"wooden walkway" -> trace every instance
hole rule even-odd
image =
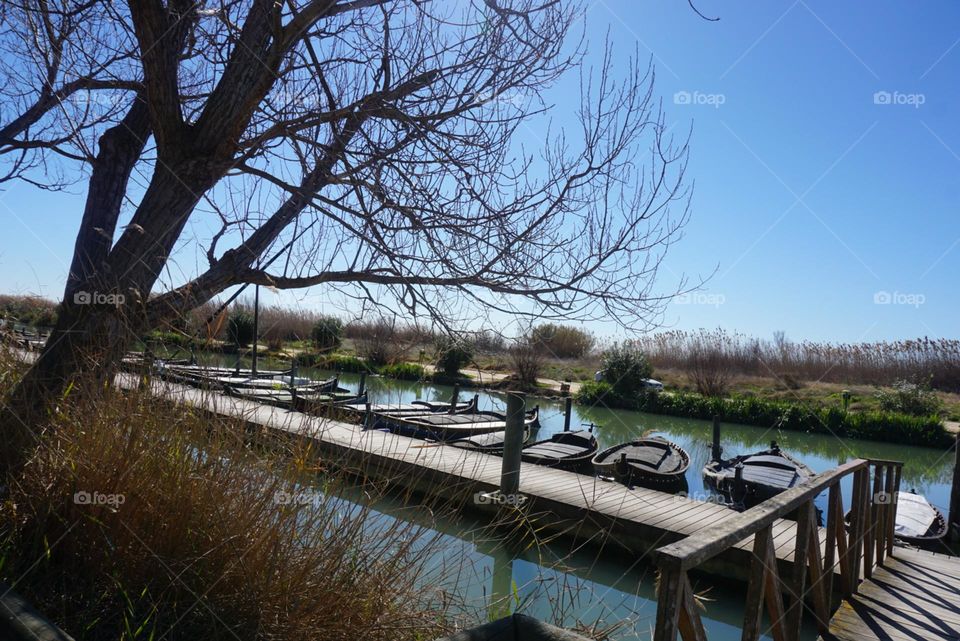
[[[474,494],[498,489],[502,465],[499,457],[435,444],[375,430],[363,431],[356,425],[311,416],[195,388],[154,380],[155,392],[177,402],[184,402],[215,414],[238,417],[255,426],[312,439],[322,452],[346,467],[359,468],[372,478],[401,479],[406,487],[463,503],[476,503]],[[641,556],[663,545],[712,528],[738,515],[724,506],[643,488],[629,488],[617,483],[522,462],[520,477],[520,493],[528,498],[528,513],[537,526],[582,540],[623,548]],[[751,539],[732,547],[710,567],[703,569],[735,578],[745,578],[752,553]],[[772,526],[778,564],[788,569],[794,556],[797,526],[792,520],[777,520]],[[123,374],[118,381],[122,387],[136,384],[133,376]],[[820,528],[820,543],[825,545],[826,533]],[[475,506],[481,510],[492,508],[481,503]]]
[[[931,641],[960,639],[960,558],[907,549],[895,548],[893,557],[887,557],[882,566],[875,569],[871,578],[861,583],[858,594],[844,601],[830,621],[829,632],[820,637],[825,641],[882,640],[898,641],[915,640]]]

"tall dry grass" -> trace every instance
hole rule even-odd
[[[912,340],[834,344],[808,341],[792,342],[780,334],[769,340],[719,330],[675,331],[660,333],[640,339],[642,347],[657,368],[692,371],[697,361],[706,359],[733,374],[766,377],[786,377],[800,380],[855,384],[891,385],[900,380],[928,383],[937,390],[960,392],[960,340],[923,338]]]
[[[144,393],[73,389],[50,421],[37,450],[21,476],[11,480],[0,512],[1,574],[42,611],[79,639],[260,639],[353,641],[363,639],[390,641],[433,639],[447,630],[445,611],[429,601],[431,580],[439,579],[429,561],[438,535],[421,526],[382,517],[368,504],[340,499],[340,476],[324,473],[325,462],[301,445],[244,439],[244,422],[204,417],[182,406],[174,407]],[[7,362],[0,379],[7,388],[15,379]],[[366,486],[361,494],[376,498],[376,488]]]

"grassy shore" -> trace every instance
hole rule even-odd
[[[74,388],[45,426],[36,451],[20,476],[9,480],[0,515],[0,577],[78,640],[139,639],[427,640],[449,632],[452,623],[431,586],[440,578],[430,563],[431,548],[439,535],[423,526],[377,517],[371,506],[380,488],[363,487],[369,503],[342,500],[340,474],[302,445],[262,441],[245,432],[244,422],[201,416],[184,407],[172,407],[146,394]],[[20,368],[8,359],[0,365],[3,394],[16,381]]]

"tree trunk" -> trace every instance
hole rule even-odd
[[[4,437],[3,445],[0,449],[0,463],[5,474],[14,474],[29,456],[45,420],[66,395],[94,389],[93,385],[104,385],[117,371],[119,362],[138,334],[139,325],[123,308],[122,304],[104,305],[91,301],[78,304],[71,301],[61,305],[57,323],[40,354],[13,391],[0,416]],[[74,388],[70,385],[80,381],[84,384]]]

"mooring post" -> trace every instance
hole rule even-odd
[[[506,498],[516,497],[519,492],[521,453],[524,438],[525,398],[523,394],[511,392],[507,394],[506,422],[501,475],[501,495]]]
[[[295,383],[297,372],[297,362],[296,358],[292,358],[291,363],[290,384],[291,388],[295,388]]]
[[[372,416],[371,405],[368,401],[365,404],[365,410],[363,424],[363,429],[369,429],[371,426],[371,420]]]
[[[950,499],[948,519],[948,536],[951,542],[957,542],[960,538],[960,433],[958,433],[955,440],[955,458]]]
[[[565,409],[564,426],[563,431],[567,432],[570,431],[571,418],[572,412],[572,397],[567,396],[565,400]]]
[[[459,385],[455,384],[453,387],[452,397],[451,398],[449,412],[451,414],[455,413],[458,400],[459,392]]]
[[[361,372],[360,377],[359,385],[357,395],[362,396],[365,390],[365,388],[367,373],[365,372]]]
[[[721,430],[719,416],[713,416],[712,435],[712,442],[711,461],[721,461],[722,449],[720,444],[721,438]]]

